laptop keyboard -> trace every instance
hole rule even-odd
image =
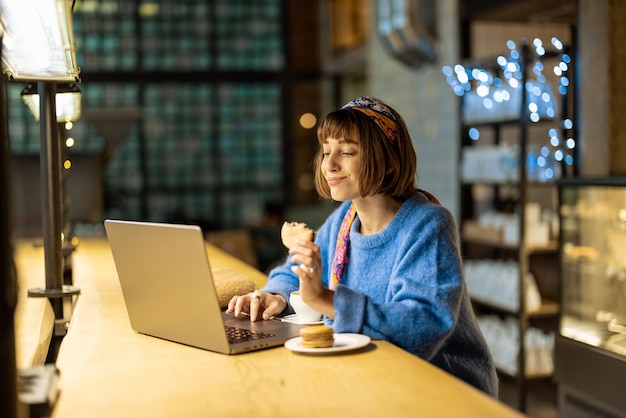
[[[238,343],[255,340],[258,340],[274,336],[274,334],[270,334],[229,326],[225,326],[226,331],[228,338],[230,344]]]

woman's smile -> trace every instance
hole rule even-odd
[[[327,180],[329,187],[331,187],[339,185],[345,178],[346,177],[328,177]]]

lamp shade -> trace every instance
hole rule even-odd
[[[57,122],[63,122],[76,121],[81,118],[82,108],[82,91],[73,83],[58,83],[55,96],[56,108],[56,114]],[[36,85],[29,83],[22,92],[22,98],[24,102],[28,107],[36,120],[40,120],[40,98]]]
[[[393,56],[411,67],[419,67],[425,64],[432,63],[436,60],[437,53],[436,14],[436,0],[377,0],[377,31],[384,47]]]
[[[80,71],[76,63],[75,47],[72,14],[72,0],[0,0],[0,24],[4,33],[2,40],[2,70],[10,80],[39,81],[78,81]]]

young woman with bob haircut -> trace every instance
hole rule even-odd
[[[264,288],[253,293],[232,297],[227,312],[250,313],[251,320],[264,319],[293,312],[287,301],[291,292],[300,289],[303,301],[323,314],[325,323],[333,327],[335,333],[363,333],[374,339],[385,339],[497,398],[498,382],[492,358],[474,315],[464,279],[456,224],[450,212],[440,204],[434,196],[416,186],[417,157],[405,122],[394,109],[374,97],[360,97],[324,117],[318,128],[319,151],[315,159],[315,185],[320,196],[342,203],[335,209],[316,232],[315,242],[299,241],[297,246],[291,249],[284,264],[273,269]]]

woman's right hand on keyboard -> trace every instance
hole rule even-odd
[[[229,302],[225,313],[234,313],[237,318],[242,314],[249,314],[251,321],[256,321],[260,316],[263,320],[267,320],[281,313],[287,306],[287,302],[282,295],[269,293],[259,290],[243,295],[233,296]]]

